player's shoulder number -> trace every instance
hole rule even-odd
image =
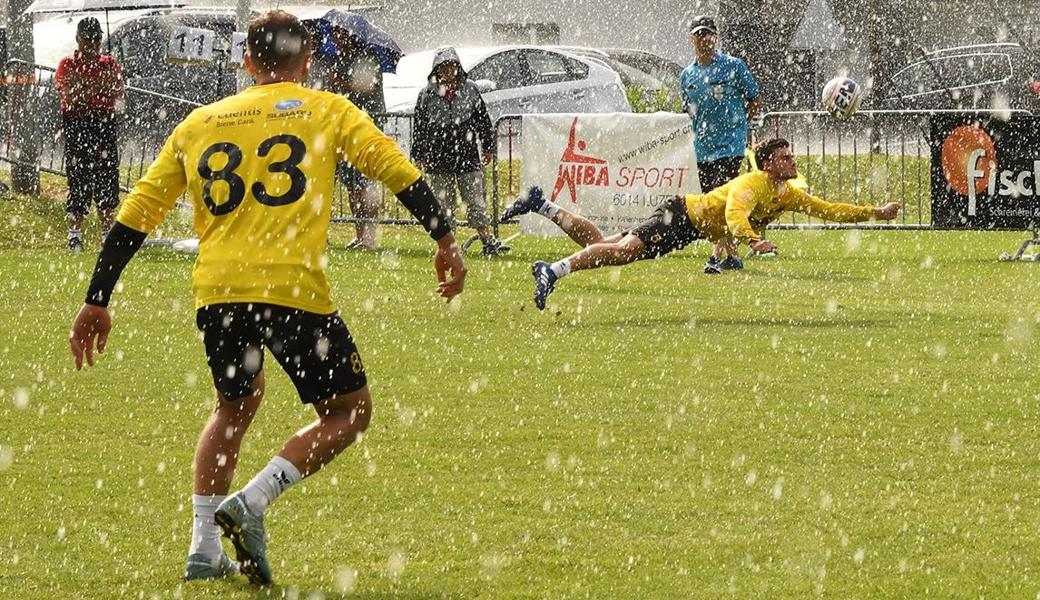
[[[243,150],[236,143],[224,141],[212,144],[204,150],[199,159],[197,169],[200,177],[206,180],[203,190],[203,200],[210,212],[215,216],[225,215],[235,210],[245,198],[246,188],[245,182],[235,171],[241,165],[243,158]],[[274,173],[283,173],[290,178],[290,187],[285,193],[276,196],[270,194],[262,182],[254,182],[249,190],[257,201],[263,205],[275,207],[287,205],[299,200],[305,192],[307,177],[299,167],[306,154],[306,144],[299,138],[290,134],[279,134],[263,140],[256,148],[256,156],[262,158],[268,156],[275,147],[281,145],[288,146],[290,153],[284,160],[273,162],[267,166],[268,171]],[[213,184],[218,181],[223,181],[228,187],[229,191],[227,201],[217,204],[211,193]],[[220,169],[213,169],[210,165],[210,159],[217,153],[227,155],[227,163]]]

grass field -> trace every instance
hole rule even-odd
[[[211,403],[210,383],[192,313],[189,257],[147,248],[131,263],[113,305],[115,330],[98,367],[74,373],[65,338],[95,257],[65,254],[59,208],[54,202],[0,202],[0,592],[0,598],[652,598],[802,598],[1035,597],[1040,589],[1040,520],[1037,359],[1039,265],[997,263],[998,253],[1015,249],[1023,233],[777,231],[780,258],[749,261],[746,271],[713,277],[700,273],[708,248],[700,245],[659,261],[578,274],[562,281],[544,314],[532,307],[529,264],[570,252],[565,240],[520,238],[508,260],[471,259],[467,291],[450,307],[435,298],[429,242],[411,228],[385,228],[379,254],[330,253],[329,274],[337,300],[366,360],[377,408],[369,434],[327,469],[288,492],[267,515],[276,588],[256,591],[242,580],[180,583],[190,532],[190,473],[193,444]],[[268,396],[243,449],[239,485],[264,465],[286,437],[311,419],[280,371],[268,369]],[[350,239],[346,228],[335,229],[337,243]]]

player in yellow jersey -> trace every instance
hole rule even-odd
[[[811,196],[801,189],[786,183],[797,176],[793,154],[788,141],[779,138],[763,143],[756,151],[756,158],[761,170],[739,176],[705,194],[676,197],[657,208],[651,217],[631,230],[606,237],[591,221],[544,199],[541,189],[533,188],[504,212],[503,219],[510,219],[529,212],[537,212],[549,218],[584,249],[552,265],[538,260],[533,266],[536,307],[542,309],[557,280],[575,271],[613,265],[622,265],[643,259],[657,258],[699,239],[706,239],[714,243],[727,240],[744,241],[756,252],[767,252],[775,249],[773,242],[761,238],[766,226],[786,211],[800,212],[832,221],[855,222],[873,218],[889,220],[897,216],[900,204],[892,202],[880,207],[833,203]]]
[[[125,201],[99,257],[85,302],[73,323],[69,339],[77,370],[105,349],[111,325],[107,304],[120,272],[185,189],[192,200],[200,251],[192,272],[197,314],[218,399],[196,446],[194,469],[194,526],[185,579],[210,579],[242,571],[254,584],[271,584],[263,519],[267,506],[290,486],[322,468],[367,429],[372,405],[364,367],[355,343],[330,298],[324,267],[336,164],[346,159],[368,177],[382,181],[437,240],[435,267],[440,281],[437,291],[449,301],[463,289],[466,270],[447,219],[419,172],[361,110],[339,95],[303,88],[311,57],[310,37],[300,22],[288,13],[272,10],[249,24],[245,65],[257,83],[241,93],[196,110],[175,128],[156,160]],[[264,396],[264,347],[289,375],[303,402],[314,405],[318,419],[292,436],[270,463],[238,493],[228,496],[241,442]],[[221,528],[236,549],[240,567],[226,556],[220,544]]]

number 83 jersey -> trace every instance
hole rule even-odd
[[[347,160],[369,178],[382,181],[395,195],[417,181],[421,175],[390,138],[384,135],[366,114],[343,97],[285,82],[254,86],[238,94],[195,110],[175,128],[155,161],[124,202],[117,217],[120,223],[147,234],[155,229],[185,190],[193,203],[194,223],[199,242],[199,253],[192,273],[196,307],[229,302],[264,302],[325,314],[335,312],[325,274],[327,236],[334,195],[336,163]]]

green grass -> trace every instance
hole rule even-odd
[[[571,252],[564,239],[518,238],[509,260],[471,259],[466,292],[450,307],[434,297],[430,242],[411,228],[385,228],[379,254],[330,253],[332,292],[366,359],[376,406],[370,433],[328,468],[290,491],[267,513],[276,589],[256,593],[242,581],[180,583],[190,532],[190,472],[193,445],[212,401],[203,350],[192,320],[191,257],[145,248],[130,265],[113,305],[115,330],[98,367],[74,373],[65,338],[94,259],[64,254],[60,207],[41,201],[0,201],[0,332],[0,598],[338,598],[350,589],[357,598],[560,598],[1033,597],[1040,587],[1036,541],[1040,518],[1036,367],[1038,265],[997,263],[995,256],[1017,246],[1024,234],[936,232],[776,232],[781,257],[749,261],[746,271],[711,277],[700,273],[708,248],[701,245],[655,262],[581,273],[562,281],[544,314],[532,306],[529,262]],[[312,418],[279,370],[268,369],[268,396],[242,451],[238,485],[263,466],[285,438]],[[348,227],[335,228],[336,242],[349,240]]]

